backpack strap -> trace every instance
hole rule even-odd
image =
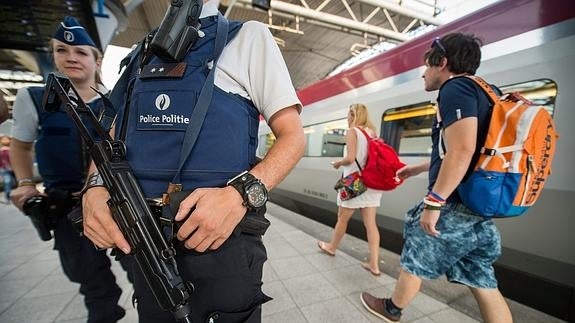
[[[363,171],[363,169],[360,165],[356,157],[355,162],[359,169],[359,170],[361,176],[361,172]]]
[[[474,75],[465,74],[465,75],[455,77],[450,79],[451,80],[457,78],[463,77],[467,78],[471,80],[480,87],[487,96],[493,106],[499,99],[499,96],[493,89],[485,80],[478,76]],[[439,111],[440,111],[438,106],[436,109],[436,116],[437,120],[440,125],[440,130],[438,147],[438,151],[440,159],[444,159],[447,148],[446,144],[443,139],[443,128],[442,119]],[[486,152],[482,146],[480,153],[487,154],[493,154],[496,152]]]
[[[359,127],[354,127],[356,128],[362,132],[368,141],[373,138],[370,136],[369,135],[366,131]]]
[[[482,163],[481,168],[485,168],[490,160],[495,156],[500,157],[505,165],[509,166],[509,162],[502,155],[509,152],[517,151],[523,149],[523,145],[519,142],[518,144],[500,147],[498,145],[489,149],[485,147],[481,147],[479,153],[488,156]],[[474,75],[466,75],[466,77],[474,81],[483,91],[489,98],[492,105],[495,105],[500,99],[493,89],[486,81],[479,77]]]
[[[366,131],[359,127],[354,127],[354,128],[359,130],[359,131],[363,133],[363,134],[366,138],[369,145],[369,140],[373,139],[371,138]],[[356,157],[355,161],[361,173],[362,169],[363,170],[362,168],[359,164],[357,159]],[[369,156],[366,157],[369,158]]]
[[[439,128],[439,134],[438,141],[439,139],[438,146],[438,151],[439,157],[442,161],[444,159],[447,148],[445,143],[443,140],[443,129],[442,116],[441,118],[439,107],[437,103],[436,108],[436,113],[437,125]]]
[[[491,86],[484,80],[482,78],[475,75],[465,75],[465,77],[472,80],[486,93],[489,98],[491,102],[491,104],[495,104],[499,99],[499,95],[497,95]]]

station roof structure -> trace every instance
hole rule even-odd
[[[220,11],[230,19],[243,21],[256,20],[268,25],[282,52],[296,88],[304,87],[322,79],[337,66],[354,54],[382,41],[400,43],[409,39],[408,32],[425,25],[440,25],[441,21],[435,17],[441,11],[433,0],[281,0],[220,0]],[[127,47],[139,40],[150,30],[160,24],[168,5],[168,1],[145,0],[131,12],[127,28],[113,39],[112,44]],[[417,5],[418,9],[410,8],[408,4]]]
[[[294,86],[298,89],[312,84],[324,78],[337,66],[354,55],[383,41],[398,44],[409,39],[409,33],[419,28],[439,25],[443,22],[436,17],[441,11],[436,0],[220,0],[219,10],[230,19],[245,21],[254,20],[267,24],[281,50],[291,75]],[[0,0],[0,89],[6,97],[13,97],[17,88],[25,84],[42,84],[42,77],[33,74],[42,74],[42,64],[49,64],[48,42],[56,26],[66,14],[76,16],[86,27],[91,35],[98,35],[94,17],[94,9],[100,0],[18,0]],[[106,6],[114,6],[121,14],[118,33],[112,38],[110,44],[128,48],[139,41],[151,30],[159,25],[171,1],[147,0],[105,0]],[[98,46],[107,46],[98,42]]]

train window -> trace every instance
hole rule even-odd
[[[342,157],[344,152],[345,142],[345,138],[348,126],[347,123],[347,118],[304,127],[304,133],[306,137],[306,148],[304,156],[307,157]]]
[[[504,93],[518,92],[533,103],[533,105],[540,106],[544,106],[553,117],[555,106],[555,102],[557,94],[557,84],[553,81],[549,79],[541,79],[532,81],[509,85],[500,87],[501,91]]]
[[[384,112],[382,119],[382,137],[385,141],[396,149],[401,156],[421,156],[430,155],[431,151],[431,142],[430,138],[435,109],[432,103],[428,101],[417,104],[390,109]]]
[[[347,123],[347,119],[342,119],[324,123],[307,126],[303,128],[306,139],[306,145],[304,157],[342,157],[344,152],[346,131],[348,127]],[[259,135],[259,144],[257,150],[257,155],[261,157],[265,156],[277,138],[271,133]]]

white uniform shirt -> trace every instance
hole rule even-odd
[[[226,45],[219,59],[215,75],[215,85],[226,92],[237,94],[252,101],[257,109],[267,120],[279,110],[296,104],[301,112],[301,104],[296,94],[288,71],[281,53],[269,30],[264,24],[254,21],[249,21],[244,23],[237,35]],[[217,6],[218,1],[214,0],[204,3],[201,18],[218,14]]]

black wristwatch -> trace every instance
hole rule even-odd
[[[227,185],[235,188],[240,194],[244,200],[243,205],[251,210],[258,211],[265,207],[265,205],[268,200],[268,192],[264,184],[258,179],[247,171],[245,171],[228,181]]]

